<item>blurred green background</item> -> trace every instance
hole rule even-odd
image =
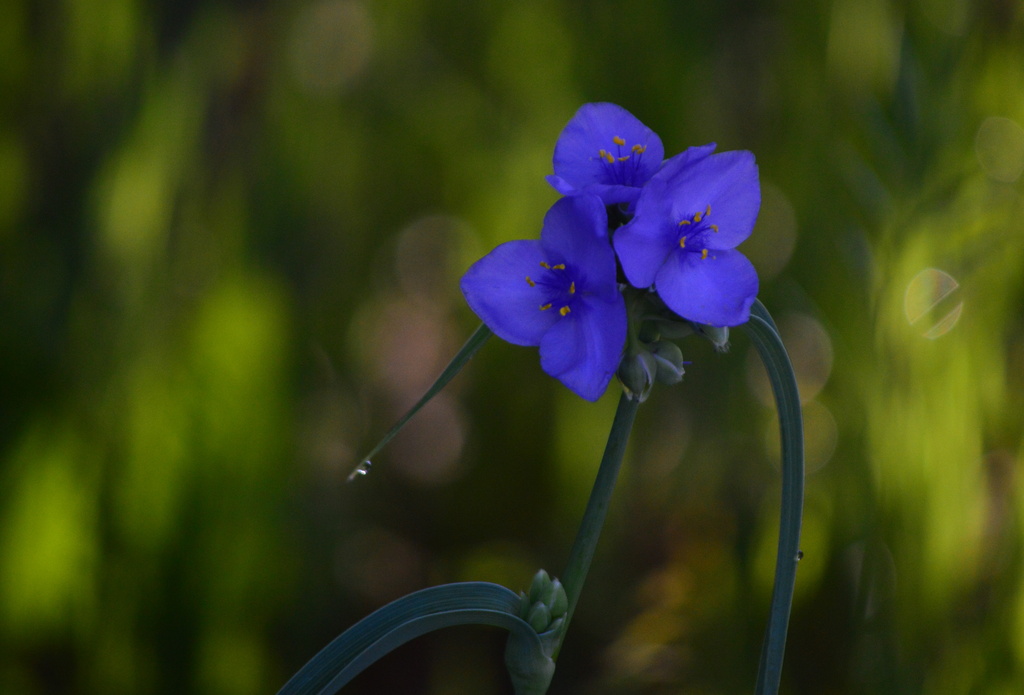
[[[708,3],[523,0],[512,3],[394,0],[233,1],[7,0],[0,9],[0,693],[271,693],[333,636],[386,601],[426,585],[479,578],[523,589],[538,566],[561,572],[610,424],[618,389],[589,405],[541,373],[535,351],[493,341],[355,485],[343,481],[359,456],[423,390],[477,324],[456,290],[464,268],[500,241],[535,236],[555,194],[543,180],[559,130],[584,101],[619,102],[662,136],[668,154],[711,141],[758,156],[764,203],[748,252],[795,361],[804,400],[809,464],[803,550],[783,686],[785,694],[1020,693],[1024,687],[1024,179],[1024,8],[1011,0],[956,0]],[[643,407],[601,546],[555,677],[552,693],[750,693],[771,586],[779,488],[774,412],[751,344],[737,331],[729,355],[697,340],[682,345],[692,365],[680,387],[658,390]],[[509,693],[500,630],[459,627],[413,642],[365,672],[346,693]]]

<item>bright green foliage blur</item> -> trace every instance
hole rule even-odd
[[[784,693],[1021,693],[1024,685],[1024,12],[1019,2],[953,0],[707,3],[522,0],[512,3],[393,0],[222,2],[12,0],[0,4],[0,693],[271,693],[330,639],[381,604],[417,588],[451,581],[489,580],[524,589],[538,568],[560,574],[609,430],[617,386],[597,405],[581,401],[540,371],[536,351],[493,341],[353,485],[343,482],[360,455],[423,390],[477,324],[456,290],[463,269],[500,241],[535,236],[555,194],[543,180],[559,130],[584,101],[619,102],[662,136],[668,153],[708,142],[756,152],[763,185],[763,211],[746,251],[762,274],[762,299],[778,319],[800,377],[808,440],[807,510]],[[697,340],[682,345],[690,366],[681,386],[659,389],[643,407],[596,562],[560,659],[552,693],[750,693],[771,586],[779,489],[776,427],[765,375],[741,331],[725,356]],[[509,693],[500,630],[458,628],[416,641],[364,673],[346,693]]]

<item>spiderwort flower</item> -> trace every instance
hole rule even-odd
[[[609,103],[584,104],[564,128],[556,144],[553,160],[554,175],[546,176],[547,181],[562,195],[597,194],[607,205],[635,202],[639,196],[641,188],[660,168],[665,153],[659,136],[620,106]]]
[[[758,170],[751,152],[735,151],[713,154],[713,144],[690,148],[669,160],[644,188],[636,204],[635,217],[614,234],[614,244],[625,276],[634,287],[654,289],[669,308],[685,319],[714,326],[734,326],[746,322],[758,289],[758,277],[750,261],[734,248],[750,236],[760,205]]]
[[[595,401],[603,394],[619,363],[626,336],[626,313],[624,299],[617,286],[615,255],[607,237],[607,212],[600,199],[592,194],[561,198],[546,214],[539,240],[521,240],[504,243],[470,267],[461,280],[461,288],[470,307],[496,335],[516,345],[539,346],[542,369],[585,399]]]

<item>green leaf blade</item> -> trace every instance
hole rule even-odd
[[[520,600],[518,595],[505,587],[487,582],[466,582],[427,588],[401,598],[379,609],[348,629],[317,654],[284,685],[278,695],[305,695],[335,693],[368,666],[395,648],[430,631],[456,625],[479,624],[498,626],[515,632],[522,638],[535,642],[534,647],[539,654],[542,650],[539,638],[518,615]]]
[[[350,482],[367,473],[372,460],[411,419],[414,415],[446,386],[462,369],[468,362],[483,346],[494,333],[485,324],[481,324],[474,332],[426,392],[392,427],[361,461],[346,479]]]

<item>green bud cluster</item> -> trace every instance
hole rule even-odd
[[[717,352],[726,352],[729,348],[729,328],[699,324],[683,319],[669,310],[655,293],[625,289],[629,329],[625,354],[616,373],[629,397],[642,402],[647,399],[655,383],[672,385],[680,382],[685,372],[682,352],[675,341],[694,334],[709,340]]]
[[[539,634],[553,631],[559,629],[563,624],[568,608],[568,598],[564,588],[558,579],[551,579],[546,571],[542,569],[535,574],[528,594],[520,592],[521,599],[520,617],[528,623]]]
[[[654,323],[644,326],[639,335],[631,344],[619,367],[617,375],[627,393],[634,399],[643,402],[647,398],[655,382],[672,385],[680,382],[685,372],[682,351],[676,344],[662,335]]]

